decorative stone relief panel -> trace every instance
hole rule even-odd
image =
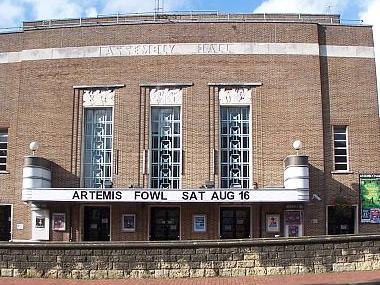
[[[219,89],[219,99],[220,105],[249,104],[251,104],[252,101],[251,96],[252,92],[252,88],[232,88],[228,89],[224,88]]]
[[[174,89],[170,89],[168,88],[162,89],[155,88],[150,90],[150,105],[182,105],[183,90],[178,88]]]
[[[85,90],[83,96],[83,106],[86,107],[99,107],[110,106],[114,106],[114,100],[115,90]]]

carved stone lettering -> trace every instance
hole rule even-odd
[[[178,88],[176,89],[172,89],[167,88],[163,89],[152,89],[150,92],[150,105],[181,105],[182,103],[183,90]]]
[[[115,91],[113,90],[85,90],[83,96],[83,106],[86,107],[109,106],[114,106],[114,99]]]
[[[197,49],[197,53],[204,54],[221,54],[228,53],[229,51],[229,45],[227,44],[198,44]]]
[[[232,89],[221,88],[219,91],[219,97],[220,105],[239,104],[251,104],[251,99],[252,89],[250,88],[230,88]]]
[[[139,45],[134,45],[112,46],[105,46],[101,47],[100,52],[100,56],[129,56],[152,55],[170,55],[174,53],[175,44],[137,44]]]

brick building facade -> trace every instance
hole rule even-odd
[[[21,32],[0,34],[0,190],[0,227],[3,240],[34,239],[38,240],[73,241],[183,240],[194,239],[248,238],[378,232],[380,228],[377,223],[360,223],[359,173],[380,173],[380,141],[374,52],[371,26],[342,25],[338,15],[199,15],[138,16],[27,22]],[[33,155],[28,145],[35,140],[40,144]],[[297,154],[292,146],[297,139],[303,142]]]

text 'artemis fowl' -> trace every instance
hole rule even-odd
[[[105,190],[74,190],[71,201],[119,201],[133,202],[131,201],[140,202],[209,202],[228,201],[246,201],[250,200],[250,191],[237,191],[229,190],[209,191],[211,190],[203,191],[199,190],[195,191],[167,190],[127,190],[123,191]]]

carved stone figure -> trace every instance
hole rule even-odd
[[[232,89],[221,88],[219,91],[219,97],[220,105],[235,104],[251,104],[251,99],[252,89],[250,88],[230,88]]]
[[[86,107],[109,106],[114,106],[114,100],[115,90],[85,90],[83,96],[83,106]]]
[[[166,89],[158,89],[155,88],[150,90],[150,105],[181,105],[182,103],[183,90],[178,88],[174,89],[164,88]]]

